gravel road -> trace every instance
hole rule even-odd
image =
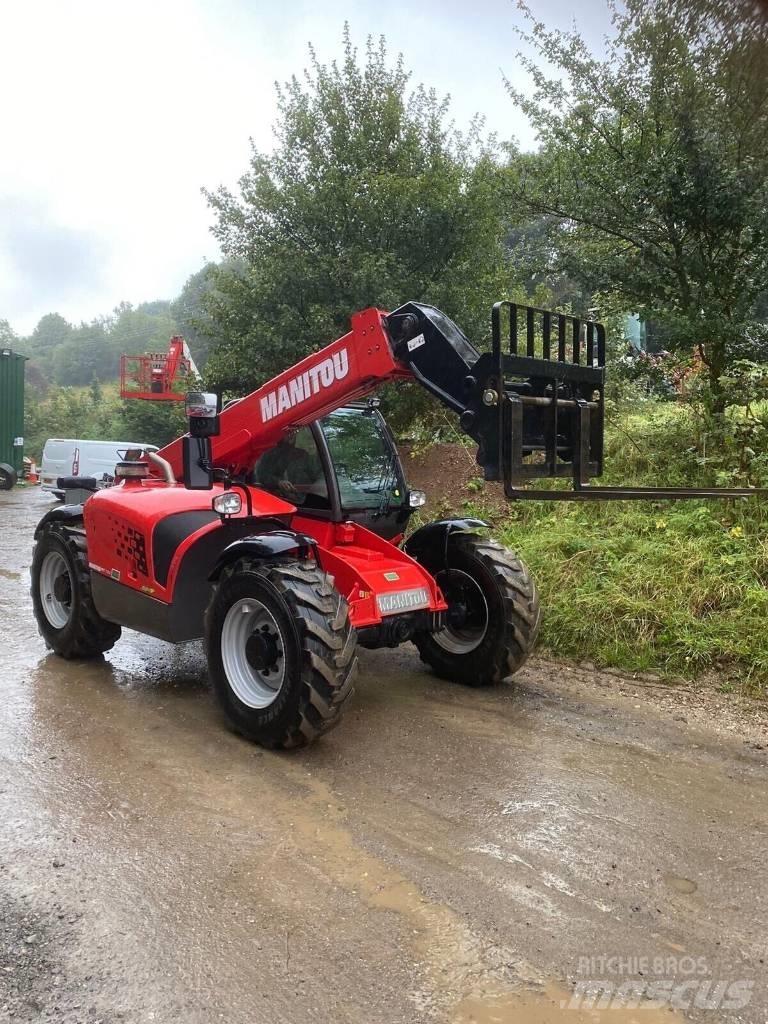
[[[765,1022],[768,1018],[765,957],[768,902],[768,730],[764,706],[738,698],[535,660],[511,686],[475,692],[435,680],[411,648],[362,654],[357,701],[340,728],[313,749],[281,755],[263,751],[226,731],[210,693],[200,644],[176,649],[128,631],[103,661],[69,664],[47,653],[36,631],[28,590],[33,526],[50,503],[38,490],[0,492],[0,650],[0,1021],[226,1024],[499,1024],[549,1021],[653,1024],[681,1019]],[[637,993],[621,1008],[621,988]]]

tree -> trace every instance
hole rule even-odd
[[[100,379],[113,379],[119,374],[119,358],[121,354],[140,354],[146,352],[166,352],[171,337],[177,333],[178,327],[170,311],[170,304],[157,302],[133,308],[129,303],[123,303],[115,309],[113,318],[108,325],[108,342],[109,354],[108,375]],[[149,312],[147,306],[156,308],[158,312]]]
[[[9,348],[15,351],[21,351],[19,344],[20,340],[10,325],[8,321],[4,319],[0,319],[0,348]]]
[[[578,33],[549,31],[522,6],[532,28],[522,35],[560,75],[550,79],[533,60],[523,59],[534,84],[531,96],[507,87],[536,129],[543,148],[535,177],[518,164],[511,179],[511,199],[529,217],[547,217],[552,228],[547,242],[555,266],[578,279],[590,290],[612,292],[629,308],[664,325],[671,343],[680,348],[696,346],[708,370],[712,407],[720,414],[728,403],[722,379],[731,363],[746,356],[765,358],[766,330],[755,320],[756,304],[768,281],[768,27],[752,0],[627,0],[623,10],[612,9],[616,33],[603,59],[593,56]]]
[[[440,306],[470,333],[486,333],[491,302],[509,292],[497,182],[499,171],[492,142],[483,142],[478,123],[460,136],[448,121],[449,103],[421,87],[409,92],[409,76],[401,58],[390,65],[384,40],[368,41],[362,65],[345,29],[342,61],[323,66],[310,47],[310,66],[301,82],[295,77],[277,92],[279,116],[275,129],[276,144],[271,154],[253,150],[249,171],[240,179],[238,196],[223,187],[206,195],[217,217],[214,232],[229,263],[214,272],[215,289],[203,301],[221,339],[209,362],[208,377],[214,383],[240,394],[348,329],[350,313],[369,306],[393,308],[412,298]]]
[[[58,313],[51,313],[43,316],[39,321],[28,340],[29,353],[36,357],[43,357],[50,354],[52,350],[61,345],[68,340],[73,329],[67,320]]]
[[[171,302],[158,300],[135,307],[125,301],[116,307],[111,317],[99,317],[88,323],[72,326],[57,314],[48,314],[41,319],[32,335],[24,341],[23,349],[33,358],[27,369],[55,384],[66,386],[86,386],[94,381],[105,382],[118,379],[121,353],[140,354],[146,351],[166,351],[170,337],[177,333],[177,326],[170,312]]]
[[[94,379],[105,380],[115,377],[117,369],[109,344],[108,335],[103,321],[95,320],[91,324],[82,323],[77,327],[71,328],[68,338],[61,344],[51,350],[48,357],[53,380],[59,385],[84,385]]]
[[[207,264],[198,271],[189,277],[179,295],[170,305],[170,311],[189,347],[198,368],[204,367],[212,344],[215,345],[217,340],[217,328],[207,311],[207,307],[215,303],[216,275],[218,268],[216,264]]]
[[[124,434],[122,439],[163,446],[186,432],[188,428],[183,404],[174,402],[139,400],[123,400],[120,404],[118,415],[119,430]]]

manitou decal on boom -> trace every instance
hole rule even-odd
[[[269,392],[259,400],[262,422],[266,423],[278,415],[307,401],[312,395],[316,395],[324,388],[328,388],[335,382],[345,378],[349,371],[348,351],[344,348],[330,357],[324,360],[318,365],[289,380],[287,384],[282,384],[275,390]]]

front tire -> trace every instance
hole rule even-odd
[[[240,734],[268,748],[286,748],[307,745],[337,726],[349,704],[357,671],[356,638],[345,599],[334,589],[325,573],[313,564],[295,561],[266,563],[244,558],[224,570],[206,614],[206,641],[209,669],[217,698],[229,723]]]
[[[48,647],[64,659],[87,659],[97,657],[112,648],[121,635],[121,627],[104,619],[98,613],[92,600],[85,533],[57,523],[53,523],[45,527],[35,546],[31,570],[33,607],[39,630]]]
[[[441,677],[475,687],[500,684],[520,669],[534,648],[540,622],[540,609],[537,589],[522,560],[513,552],[493,540],[475,535],[451,536],[447,556],[440,556],[440,561],[425,564],[435,577],[449,604],[446,627],[438,633],[420,633],[413,638],[422,659]]]

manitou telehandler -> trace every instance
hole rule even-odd
[[[512,499],[665,498],[753,495],[752,489],[646,489],[591,486],[590,480],[602,474],[605,342],[603,325],[507,302],[497,303],[492,312],[492,351],[481,354],[443,312],[413,301],[388,314],[371,307],[353,316],[350,332],[218,413],[216,395],[188,395],[189,433],[161,451],[131,451],[115,468],[116,485],[98,491],[94,480],[61,481],[60,485],[94,490],[83,504],[58,506],[46,514],[36,529],[31,585],[36,617],[45,643],[64,658],[89,658],[111,649],[124,626],[177,644],[205,637],[211,679],[226,717],[238,732],[268,747],[292,747],[312,741],[336,725],[349,705],[357,666],[356,644],[377,648],[412,641],[437,675],[474,686],[498,683],[520,669],[534,646],[541,616],[536,588],[519,557],[488,537],[486,523],[476,519],[444,519],[421,527],[403,541],[408,518],[424,496],[408,489],[392,438],[374,404],[362,400],[386,381],[416,381],[459,416],[460,427],[478,444],[477,459],[487,480],[500,480]],[[569,488],[530,491],[520,485],[536,477],[569,477]]]

